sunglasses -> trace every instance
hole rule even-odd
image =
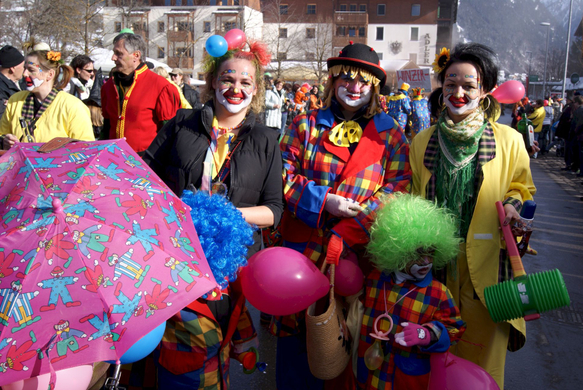
[[[85,71],[86,71],[86,72],[91,74],[95,72],[95,69],[81,69]]]

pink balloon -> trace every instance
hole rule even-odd
[[[437,353],[431,354],[430,360],[431,364],[431,372],[428,390],[499,390],[499,387],[494,379],[481,367],[465,359],[456,356],[451,353],[447,352],[445,353]]]
[[[302,311],[328,293],[330,288],[329,281],[315,265],[306,256],[290,248],[274,247],[262,250],[253,255],[248,261],[249,265],[242,269],[240,275],[243,292],[248,301],[257,309],[268,314],[277,315],[288,315]]]
[[[228,46],[228,50],[242,48],[246,42],[246,35],[242,30],[238,29],[231,29],[223,36],[227,42]]]
[[[93,366],[89,364],[56,371],[56,377],[55,390],[74,390],[85,389],[89,386],[93,372]],[[22,380],[8,384],[2,385],[2,390],[45,390],[48,388],[50,377],[50,372],[39,376],[24,380]]]
[[[364,274],[358,265],[358,261],[356,256],[353,252],[348,257],[341,259],[335,269],[334,292],[342,296],[349,296],[358,293],[363,286]]]
[[[505,104],[513,104],[521,100],[525,95],[525,90],[524,86],[520,81],[514,80],[509,80],[504,83],[491,93],[493,97],[495,97],[498,102]]]

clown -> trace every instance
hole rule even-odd
[[[428,107],[428,103],[427,99],[423,95],[423,88],[413,88],[413,97],[411,103],[411,134],[412,138],[420,132],[424,130],[430,126],[430,115]]]
[[[290,130],[283,138],[280,145],[284,162],[284,194],[287,204],[282,220],[281,229],[284,245],[301,252],[315,262],[327,255],[353,252],[361,259],[364,255],[364,246],[369,240],[369,228],[380,204],[380,195],[396,192],[408,192],[410,184],[410,169],[408,159],[408,144],[401,128],[396,121],[382,110],[379,101],[379,91],[385,85],[386,75],[374,50],[366,45],[349,43],[338,56],[327,59],[329,78],[323,94],[323,108],[296,116]],[[323,389],[323,381],[314,378],[308,369],[303,312],[295,315],[275,318],[270,331],[278,336],[276,379],[278,389]],[[346,388],[355,387],[354,376],[338,379]],[[335,256],[330,260],[336,262],[339,258]]]
[[[466,327],[449,291],[443,284],[433,279],[431,269],[441,269],[457,255],[460,240],[456,237],[456,225],[451,215],[424,199],[406,194],[397,194],[387,199],[388,203],[377,214],[377,218],[371,229],[371,240],[368,247],[375,268],[365,280],[364,313],[358,345],[357,380],[361,389],[427,389],[429,376],[429,353],[448,351],[451,343],[460,339]]]
[[[403,83],[396,94],[388,98],[388,114],[397,120],[402,129],[405,130],[407,123],[408,116],[411,114],[411,101],[408,95],[408,91],[410,87],[410,85],[406,83]]]

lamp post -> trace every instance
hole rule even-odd
[[[526,51],[526,54],[529,55],[528,72],[527,77],[526,94],[527,98],[529,94],[530,81],[531,67],[532,55],[532,51]]]
[[[566,86],[567,70],[569,58],[570,41],[571,35],[572,10],[573,6],[573,0],[571,0],[570,3],[569,14],[569,18],[567,34],[567,43],[566,52],[565,65],[563,81],[562,90],[562,98],[565,99],[566,97]]]
[[[541,22],[540,25],[548,27],[547,28],[547,35],[546,46],[545,59],[545,63],[543,81],[543,99],[545,98],[546,88],[547,67],[548,57],[548,52],[550,27],[550,23],[548,22]]]

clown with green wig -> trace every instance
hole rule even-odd
[[[365,279],[365,292],[361,299],[364,305],[364,313],[359,338],[357,368],[357,381],[360,389],[406,389],[411,390],[428,388],[430,367],[430,354],[446,352],[452,343],[459,341],[465,329],[465,324],[447,287],[432,277],[432,269],[442,269],[458,254],[459,240],[456,236],[457,225],[454,219],[447,211],[424,199],[406,194],[396,194],[386,198],[386,204],[378,213],[371,230],[371,238],[367,248],[375,268]]]

